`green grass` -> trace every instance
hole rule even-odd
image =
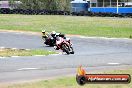
[[[53,52],[44,50],[39,50],[41,49],[37,50],[23,50],[19,49],[21,50],[17,49],[0,49],[0,57],[4,57],[17,56],[27,56],[40,55],[45,55],[54,54],[57,52]]]
[[[132,88],[132,83],[128,84],[87,84],[83,86],[79,86],[76,82],[75,77],[63,77],[65,78],[60,78],[51,80],[47,80],[36,82],[27,83],[23,84],[19,84],[8,86],[8,88]],[[102,73],[106,73],[111,74],[109,73],[116,74],[128,74],[132,75],[132,69],[130,68],[131,69],[121,70],[116,70],[104,72]]]
[[[132,36],[132,19],[130,18],[126,18],[104,17],[88,17],[82,16],[84,17],[76,16],[66,16],[48,15],[7,15],[0,14],[0,30],[15,30],[30,31],[41,32],[42,29],[47,29],[45,30],[50,31],[55,30],[55,31],[64,33],[69,34],[76,34],[88,36],[93,36],[110,37],[124,37],[128,38]]]

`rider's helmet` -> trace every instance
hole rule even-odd
[[[60,33],[56,33],[56,37],[60,36]]]
[[[52,31],[51,34],[52,37],[55,37],[56,33],[55,31]]]
[[[44,30],[42,30],[42,32],[44,35],[46,31]]]

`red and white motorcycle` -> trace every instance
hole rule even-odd
[[[57,37],[56,40],[56,48],[57,50],[61,49],[62,51],[67,53],[68,54],[74,54],[74,52],[71,41],[70,42],[70,38],[67,38],[65,39],[61,37]]]

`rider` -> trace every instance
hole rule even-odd
[[[42,30],[42,39],[44,39],[48,37],[49,37],[49,33],[44,30]]]
[[[56,32],[54,31],[53,30],[50,34],[52,38],[56,40]]]
[[[61,33],[58,33],[54,31],[53,32],[52,30],[51,35],[56,41],[56,37],[61,37],[65,39],[66,39],[65,35]]]
[[[56,39],[58,41],[60,40],[58,40],[60,36],[61,37],[65,39],[66,39],[65,35],[61,33],[57,33],[54,31],[52,31],[51,34],[52,38],[54,39],[55,43],[56,44]],[[57,45],[55,45],[54,48],[55,50],[59,50],[59,47]]]
[[[54,48],[54,49],[58,50],[59,49],[56,45],[56,43],[57,37],[61,37],[65,39],[66,39],[65,35],[60,33],[58,33],[54,31],[53,31],[50,33],[49,33],[44,30],[42,30],[42,39],[44,39],[50,37],[51,37],[51,39],[55,45]]]

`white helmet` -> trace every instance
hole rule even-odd
[[[51,34],[56,34],[56,32],[54,31],[52,31]]]

